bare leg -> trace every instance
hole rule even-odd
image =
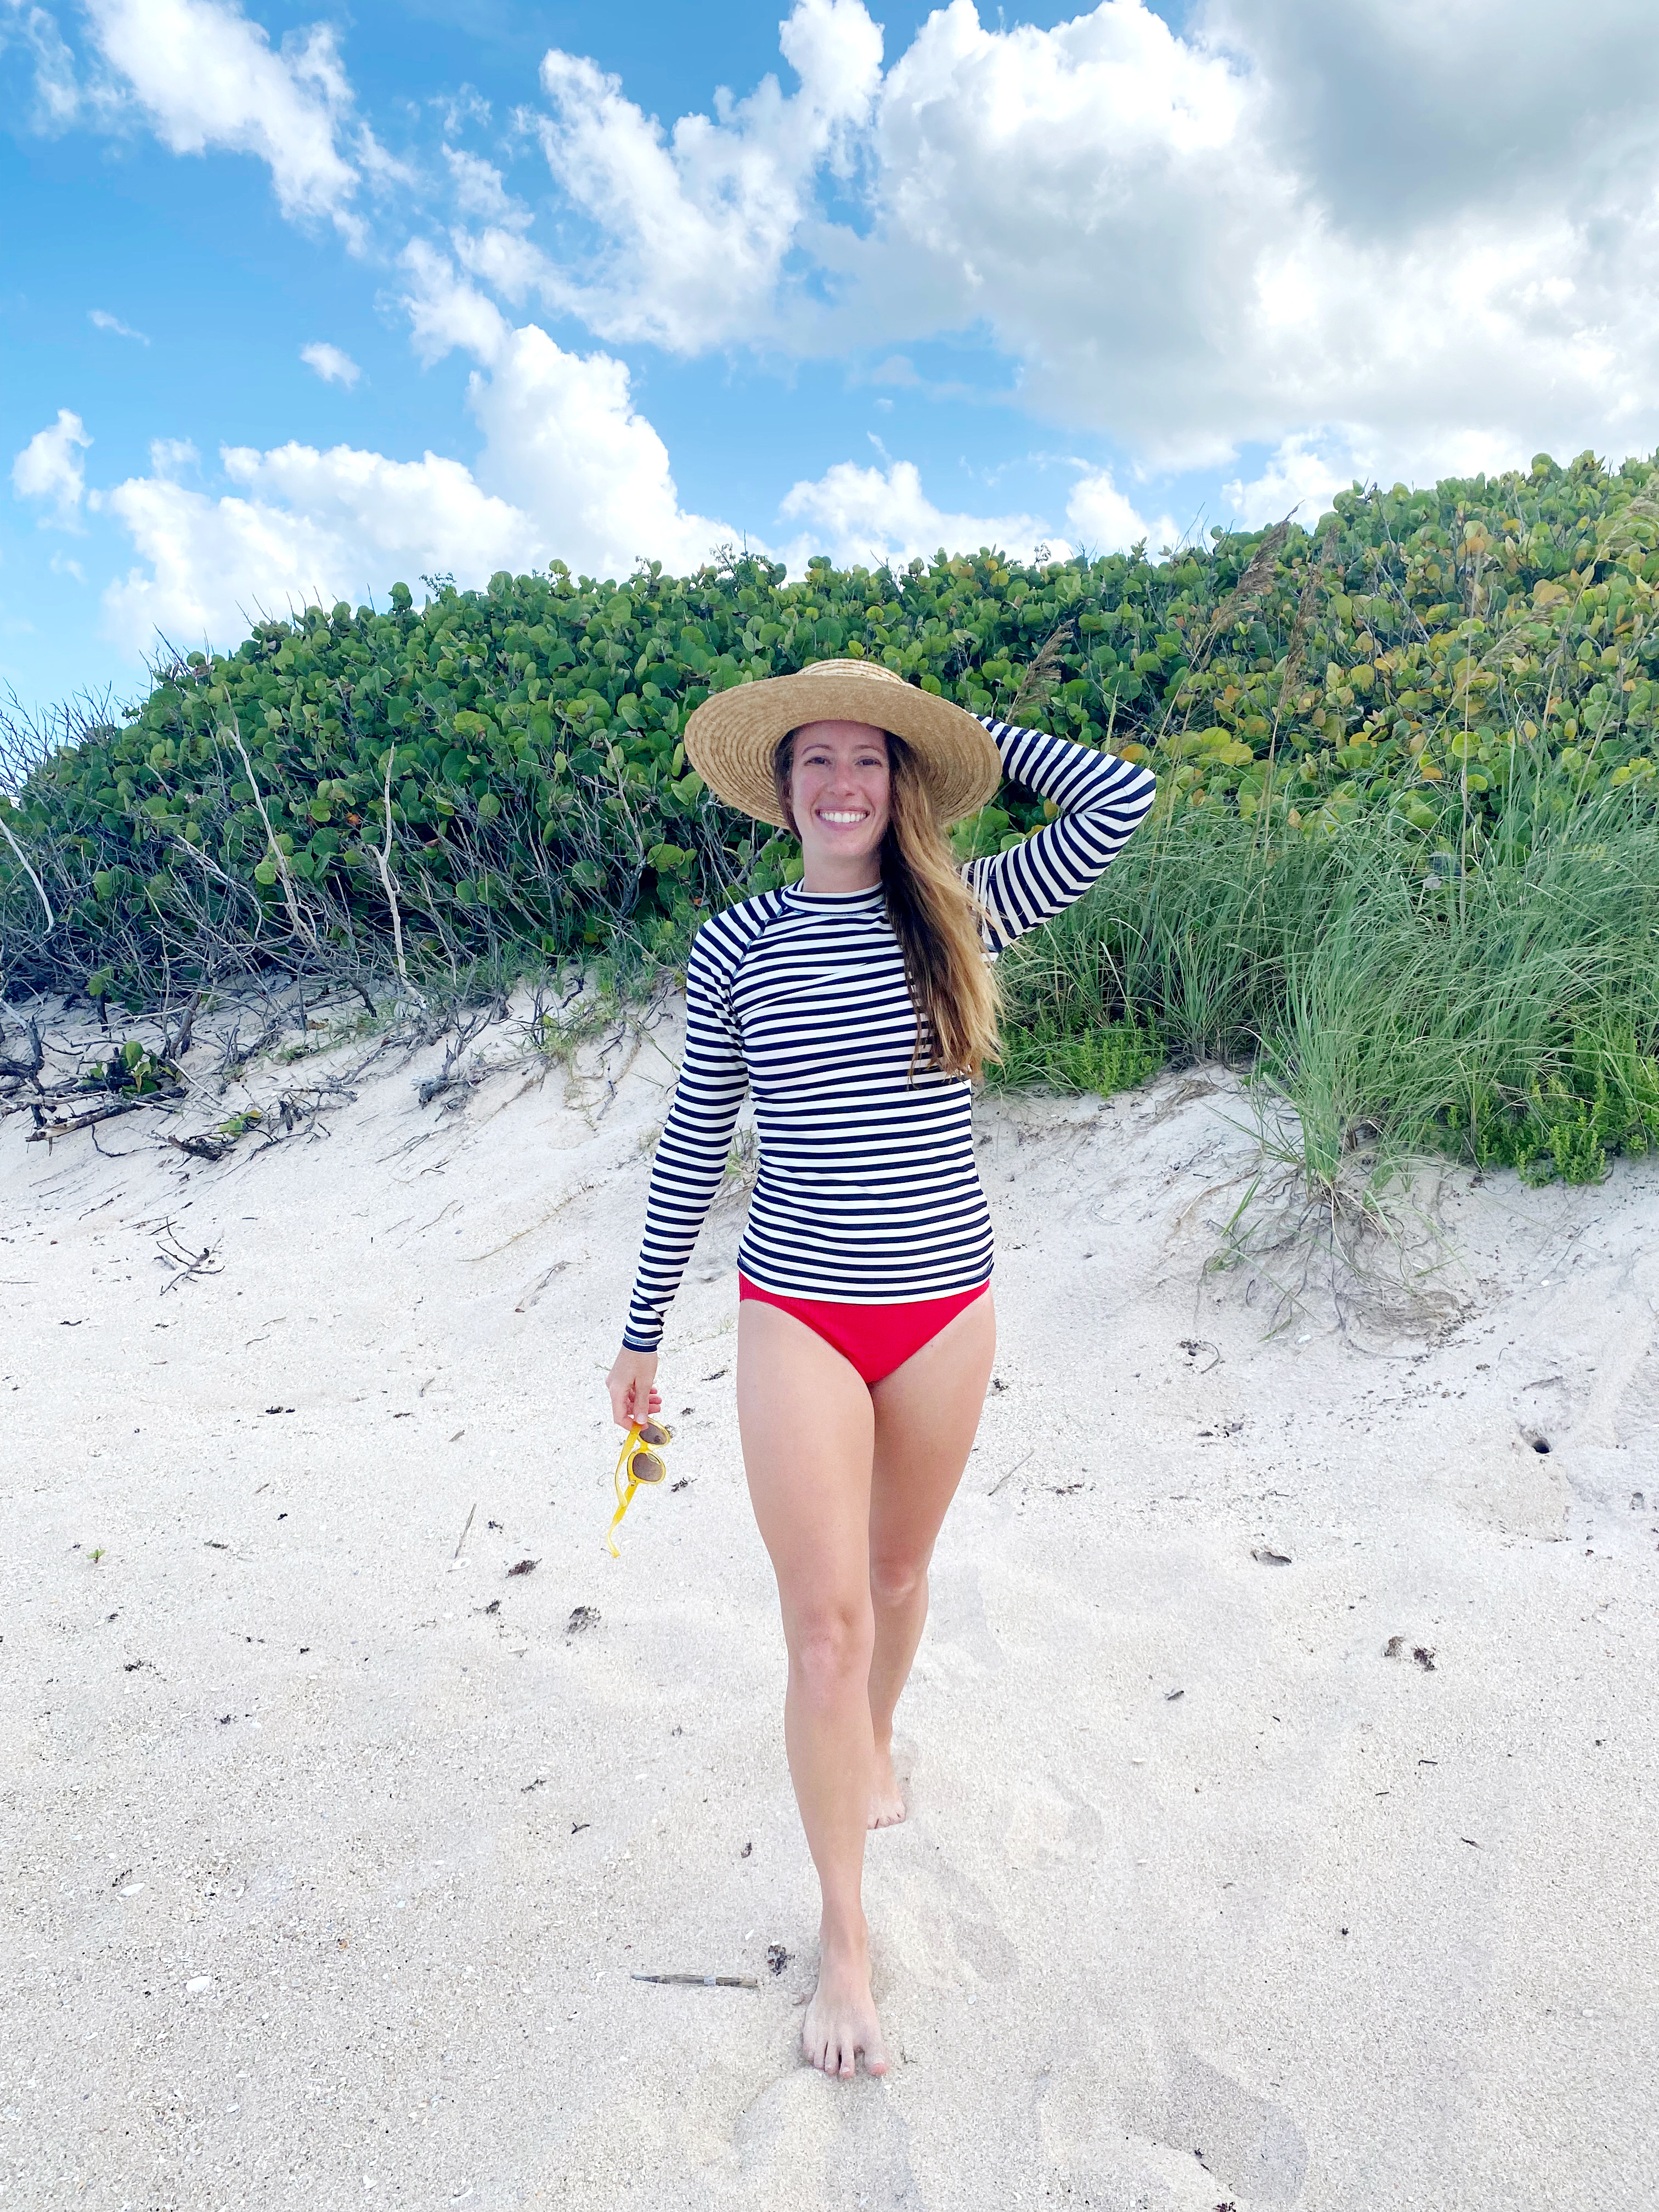
[[[988,1291],[873,1389],[875,1437],[869,1527],[869,1575],[875,1642],[868,1683],[875,1759],[868,1822],[872,1828],[903,1820],[906,1809],[890,1759],[894,1713],[920,1642],[928,1604],[927,1567],[942,1521],[958,1486],[976,1431],[995,1352],[995,1319]]]
[[[760,1301],[744,1300],[739,1310],[738,1401],[745,1468],[757,1522],[776,1572],[789,1663],[784,1728],[792,1779],[823,1897],[819,1982],[802,2027],[803,2053],[823,2070],[851,2078],[860,2051],[871,2074],[884,2073],[887,2064],[871,1989],[868,1935],[861,1899],[862,1863],[874,1751],[868,1691],[873,1638],[868,1548],[874,1413],[870,1393],[851,1364],[800,1321]]]

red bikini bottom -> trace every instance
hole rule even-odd
[[[805,1323],[849,1362],[868,1387],[885,1378],[939,1334],[947,1324],[989,1289],[988,1282],[963,1292],[894,1304],[878,1304],[817,1300],[776,1294],[757,1285],[739,1271],[739,1299],[754,1299],[781,1309]]]

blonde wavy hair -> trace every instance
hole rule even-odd
[[[981,911],[944,833],[925,775],[910,744],[887,732],[890,777],[890,818],[880,851],[881,881],[888,915],[901,946],[910,994],[917,1013],[917,1037],[911,1063],[954,1077],[981,1079],[987,1063],[998,1059],[1000,996],[981,933]],[[790,731],[780,742],[773,759],[780,808],[795,828],[790,789],[796,731]]]

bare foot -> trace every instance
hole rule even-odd
[[[893,1766],[890,1746],[875,1746],[872,1791],[867,1827],[873,1830],[902,1822],[906,1817],[906,1806]]]
[[[887,2063],[869,1978],[867,1941],[853,1947],[832,1947],[827,1941],[821,1942],[820,1978],[804,2019],[801,2039],[805,2061],[826,2073],[850,2080],[856,2075],[858,2054],[863,2053],[866,2072],[874,2076],[886,2073]]]

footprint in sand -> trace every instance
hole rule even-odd
[[[915,1870],[899,1873],[879,1905],[883,1948],[899,1972],[922,1985],[952,1996],[982,1983],[1006,1981],[1017,1973],[1019,1963],[1016,1948],[1003,1929],[989,1899],[979,1887],[935,1856]]]
[[[1104,1825],[1097,1810],[1083,1800],[1069,1795],[1048,1780],[1039,1780],[1028,1784],[1013,1810],[1003,1848],[1008,1866],[1020,1871],[1076,1863],[1089,1863],[1097,1859],[1104,1841]]]
[[[1156,2208],[1156,2212],[1206,2212],[1219,2201],[1273,2208],[1296,2205],[1305,2184],[1308,2160],[1303,2133],[1286,2108],[1232,2079],[1178,2042],[1168,2046],[1162,2063],[1151,2057],[1139,2073],[1129,2046],[1066,2059],[1045,2079],[1037,2114],[1044,2156],[1055,2177],[1072,2191],[1103,2205]]]
[[[921,2212],[924,2201],[911,2166],[910,2131],[884,2084],[860,2075],[854,2084],[829,2081],[811,2069],[798,2065],[769,2085],[738,2114],[731,2139],[745,2187],[743,2202],[802,2207],[879,2206],[897,2212]]]

